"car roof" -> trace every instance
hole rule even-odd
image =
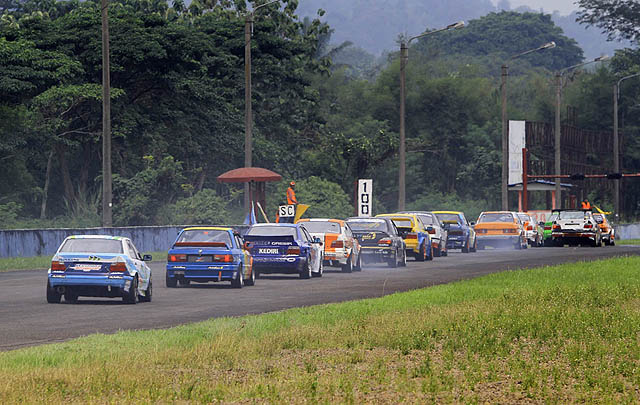
[[[300,219],[296,222],[298,223],[305,222],[331,222],[338,223],[342,225],[346,222],[343,220],[338,219],[320,218],[303,218],[305,219]]]
[[[403,213],[392,213],[390,214],[380,214],[376,215],[376,217],[381,218],[381,217],[394,218],[406,218],[415,219],[415,214]]]
[[[67,239],[99,239],[118,240],[126,240],[130,238],[128,238],[120,236],[106,235],[72,235],[67,237]]]
[[[288,227],[292,227],[296,228],[298,227],[297,224],[285,223],[264,223],[260,224],[254,224],[250,226],[253,227],[260,227],[273,226]]]
[[[188,227],[183,229],[183,231],[194,230],[212,230],[229,231],[233,231],[233,229],[228,227],[207,226],[201,226],[203,227]]]
[[[514,214],[514,212],[510,211],[484,211],[483,213],[482,211],[480,215],[485,214],[493,214],[497,213],[504,214],[508,213],[509,214]]]
[[[431,211],[435,214],[441,213],[442,214],[463,214],[463,212],[459,211]]]
[[[389,217],[351,217],[347,219],[347,223],[349,221],[362,221],[362,222],[366,221],[383,222],[387,222],[388,218]]]

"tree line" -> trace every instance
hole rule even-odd
[[[244,19],[248,9],[264,2],[226,1],[173,1],[116,0],[109,5],[111,35],[114,220],[115,225],[240,222],[243,218],[241,187],[217,184],[217,175],[244,165]],[[331,27],[319,20],[297,17],[297,0],[283,0],[278,7],[264,7],[255,21],[252,44],[254,132],[254,165],[277,171],[287,180],[268,186],[269,213],[282,201],[288,180],[297,180],[300,199],[314,202],[310,215],[350,216],[354,179],[374,178],[376,212],[396,209],[399,88],[399,55],[390,54],[382,66],[356,62],[361,55],[353,45],[331,46]],[[3,227],[100,225],[101,179],[101,66],[100,3],[93,1],[0,1],[0,162],[0,219]],[[543,14],[502,12],[475,19],[464,30],[439,34],[439,41],[419,40],[410,50],[407,79],[407,201],[411,208],[453,207],[474,213],[499,206],[500,148],[499,66],[509,54],[554,40],[561,46],[546,53],[516,60],[510,68],[510,118],[553,121],[552,72],[583,60],[582,50]],[[640,54],[636,49],[621,50],[608,66],[575,75],[566,90],[565,104],[577,107],[579,124],[590,129],[611,129],[611,85],[616,79],[639,70]],[[625,142],[623,166],[630,171],[640,169],[640,143],[637,114],[633,114],[640,84],[626,83],[621,102]],[[584,21],[610,30],[596,4],[585,2]],[[628,215],[640,215],[637,193],[624,193]],[[606,206],[612,198],[604,190],[593,190],[591,198]],[[629,39],[636,38],[630,23],[629,30],[618,30]],[[638,184],[629,182],[626,189],[640,191]]]

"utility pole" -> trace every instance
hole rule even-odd
[[[254,8],[253,11],[247,14],[245,20],[245,27],[244,31],[245,43],[245,154],[244,167],[252,167],[252,135],[253,127],[252,104],[251,58],[251,39],[253,28],[254,16],[258,9],[278,2],[280,0],[272,0],[272,1],[262,4]],[[245,182],[244,189],[244,203],[245,211],[249,210],[251,206],[250,197],[250,184]]]
[[[461,28],[465,26],[464,21],[459,21],[443,28],[421,34],[410,38],[406,42],[403,38],[401,42],[400,65],[400,98],[399,127],[400,131],[399,157],[398,200],[398,210],[405,210],[406,188],[406,161],[405,110],[406,76],[406,66],[408,59],[408,46],[414,40],[429,35],[448,30]]]
[[[554,140],[555,144],[554,151],[554,167],[556,175],[561,173],[561,121],[560,112],[562,96],[562,73],[558,72],[556,75],[556,106],[555,121]],[[555,179],[555,196],[554,207],[558,209],[562,209],[561,186],[561,179],[557,176]]]
[[[619,156],[619,143],[618,103],[619,88],[617,83],[613,85],[614,97],[614,123],[613,146],[613,153],[614,173],[620,173]],[[616,179],[614,181],[614,217],[619,220],[620,214],[620,180]]]
[[[111,133],[110,110],[110,81],[109,48],[108,0],[101,0],[102,38],[102,81],[103,83],[102,102],[103,111],[102,116],[103,147],[102,168],[103,181],[102,200],[102,223],[103,227],[112,227],[112,178],[111,155]]]
[[[400,68],[400,107],[399,146],[399,165],[398,194],[398,211],[405,210],[406,186],[406,159],[405,124],[405,102],[406,80],[406,65],[408,57],[408,45],[403,39],[401,43]]]
[[[502,138],[501,142],[502,150],[501,195],[501,205],[503,211],[509,211],[508,196],[508,189],[509,139],[509,133],[507,113],[507,86],[508,66],[504,63],[501,68],[501,87],[502,109]]]

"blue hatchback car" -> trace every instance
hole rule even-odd
[[[462,253],[476,252],[477,246],[476,234],[473,227],[473,223],[470,224],[465,217],[464,213],[457,211],[432,211],[438,218],[448,229],[447,249],[461,249]]]
[[[322,242],[313,239],[305,228],[297,224],[290,224],[279,223],[275,224],[258,224],[251,226],[243,238],[254,259],[254,265],[258,274],[274,273],[299,274],[300,278],[321,277],[323,273],[323,256]]]
[[[209,282],[230,281],[232,286],[241,289],[244,285],[251,286],[255,284],[255,275],[253,269],[253,260],[249,252],[244,248],[242,239],[232,228],[222,227],[191,227],[182,229],[173,245],[168,252],[166,272],[166,287],[175,288],[178,284],[186,286],[193,282],[204,283]]]

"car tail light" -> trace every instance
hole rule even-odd
[[[341,240],[336,240],[331,243],[331,248],[343,248],[344,246],[344,242]]]
[[[213,261],[216,262],[223,262],[228,263],[233,262],[233,255],[227,254],[223,255],[213,255]]]
[[[186,262],[187,260],[187,255],[185,254],[169,254],[168,257],[168,262]]]
[[[585,229],[590,229],[592,228],[592,224],[588,223],[587,222],[584,226]]]
[[[386,246],[390,246],[392,243],[393,242],[389,239],[381,239],[378,241],[378,245]]]
[[[517,233],[517,230],[513,228],[509,228],[507,229],[503,229],[503,233]]]
[[[250,250],[252,246],[250,242],[247,241],[246,243],[245,241],[243,246],[245,250]]]
[[[60,261],[52,261],[51,264],[51,270],[54,271],[65,271],[66,269],[64,262]]]
[[[533,226],[532,225],[528,225],[527,227],[527,231],[531,231],[533,230]]]
[[[556,224],[554,225],[553,226],[553,230],[560,230],[561,228],[561,226]]]
[[[289,246],[287,249],[287,255],[300,255],[301,252],[300,247],[296,246]]]
[[[428,230],[426,231],[430,234],[435,234],[436,232],[436,230],[434,229],[430,229],[432,230]]]
[[[405,239],[417,239],[418,237],[419,236],[415,233],[408,233]]]
[[[126,272],[127,270],[126,263],[124,262],[117,262],[111,264],[109,270],[111,272]]]
[[[552,230],[552,227],[550,226],[545,226],[544,229],[546,231]]]

